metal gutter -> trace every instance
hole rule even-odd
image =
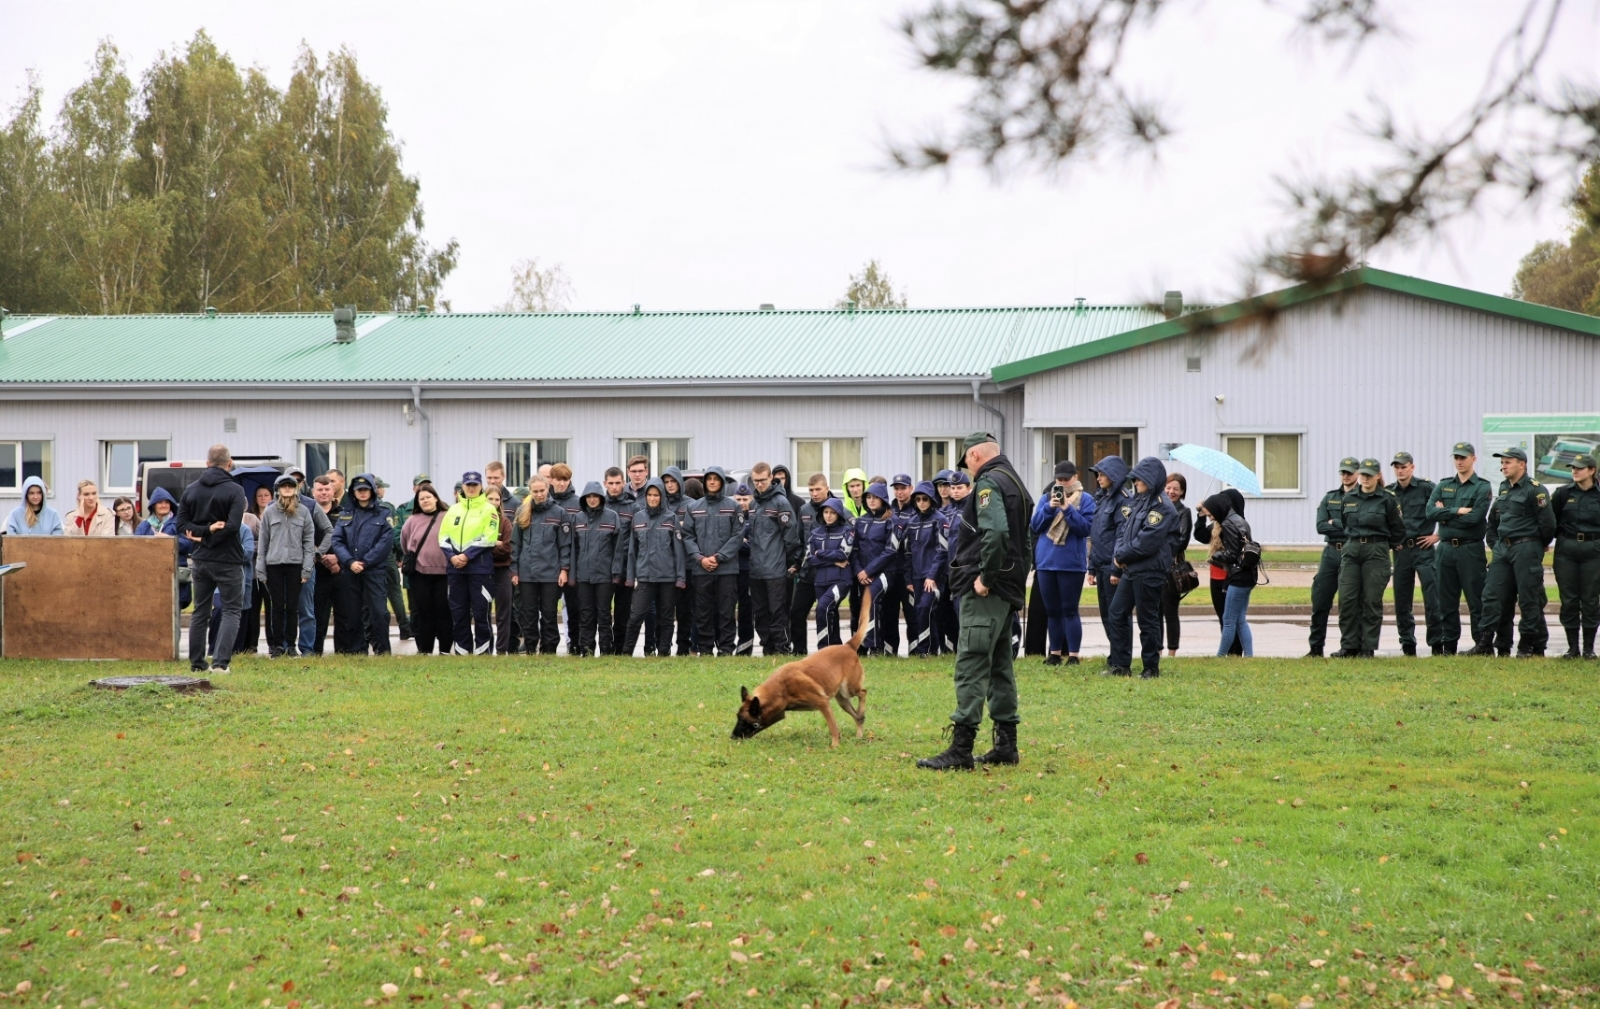
[[[652,380],[552,382],[492,381],[426,382],[429,399],[538,396],[556,398],[653,395],[663,397],[747,395],[757,393],[801,397],[839,396],[841,390],[878,395],[970,395],[974,384],[987,383],[987,376],[926,379],[885,378],[875,379],[808,379],[656,381]],[[246,396],[258,399],[323,399],[333,392],[347,399],[412,399],[415,379],[374,382],[236,382],[0,383],[0,392],[9,396],[38,399],[79,399],[96,394],[109,398],[205,398]]]
[[[971,392],[973,400],[978,406],[992,414],[997,418],[999,425],[999,444],[1004,452],[1006,433],[1006,421],[1002,411],[984,402],[980,396],[981,379],[971,379]]]

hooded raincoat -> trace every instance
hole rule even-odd
[[[42,479],[36,476],[25,478],[22,489],[23,501],[13,509],[6,520],[5,535],[30,536],[64,535],[64,528],[60,514],[42,498],[40,509],[33,522],[29,525],[26,498],[29,487],[39,487],[42,495],[47,497],[47,490]]]

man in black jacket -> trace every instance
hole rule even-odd
[[[227,673],[243,605],[245,556],[238,531],[247,502],[243,488],[229,475],[233,465],[228,447],[214,444],[207,453],[207,468],[195,483],[186,488],[180,500],[175,523],[179,534],[195,544],[189,556],[194,605],[191,617],[189,651],[191,669],[196,672],[206,672],[206,637],[210,626],[214,592],[221,596],[222,618],[216,638],[217,646],[209,667],[212,673]]]

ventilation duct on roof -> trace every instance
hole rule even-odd
[[[357,337],[355,322],[357,311],[355,305],[349,305],[342,307],[335,307],[333,314],[335,326],[335,342],[340,343],[352,343],[356,341]]]
[[[1183,296],[1181,291],[1167,291],[1164,296],[1163,311],[1166,318],[1170,319],[1178,317],[1183,311]]]
[[[759,311],[768,312],[775,311],[775,305],[772,303],[762,303],[759,307]]]

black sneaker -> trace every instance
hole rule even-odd
[[[1515,656],[1520,659],[1532,659],[1534,658],[1541,659],[1545,657],[1545,652],[1542,650],[1534,650],[1525,652],[1519,651]]]
[[[1434,657],[1442,656],[1445,654],[1444,647],[1440,645],[1430,646],[1430,655]]]
[[[1120,677],[1132,677],[1132,672],[1129,667],[1117,666],[1111,666],[1105,671],[1104,675]]]
[[[1139,675],[1141,679],[1149,679],[1160,678],[1159,668],[1142,668]]]
[[[1324,658],[1324,652],[1320,649],[1312,649],[1305,654],[1302,658]]]
[[[1353,657],[1361,659],[1371,659],[1375,658],[1375,651],[1362,650],[1357,652]]]
[[[1067,656],[1065,662],[1066,666],[1076,666],[1080,665],[1080,659],[1076,656]],[[1594,658],[1593,653],[1585,657]]]
[[[1495,650],[1492,645],[1484,644],[1479,644],[1472,648],[1467,654],[1480,657],[1491,657],[1495,654]]]
[[[1342,648],[1332,653],[1329,657],[1335,659],[1344,659],[1357,657],[1359,651],[1352,649],[1348,649]]]
[[[1447,657],[1458,655],[1458,646],[1452,643],[1440,646],[1440,654]]]
[[[1043,664],[1046,666],[1058,666],[1062,665],[1062,656],[1057,653],[1052,653],[1045,658]]]

